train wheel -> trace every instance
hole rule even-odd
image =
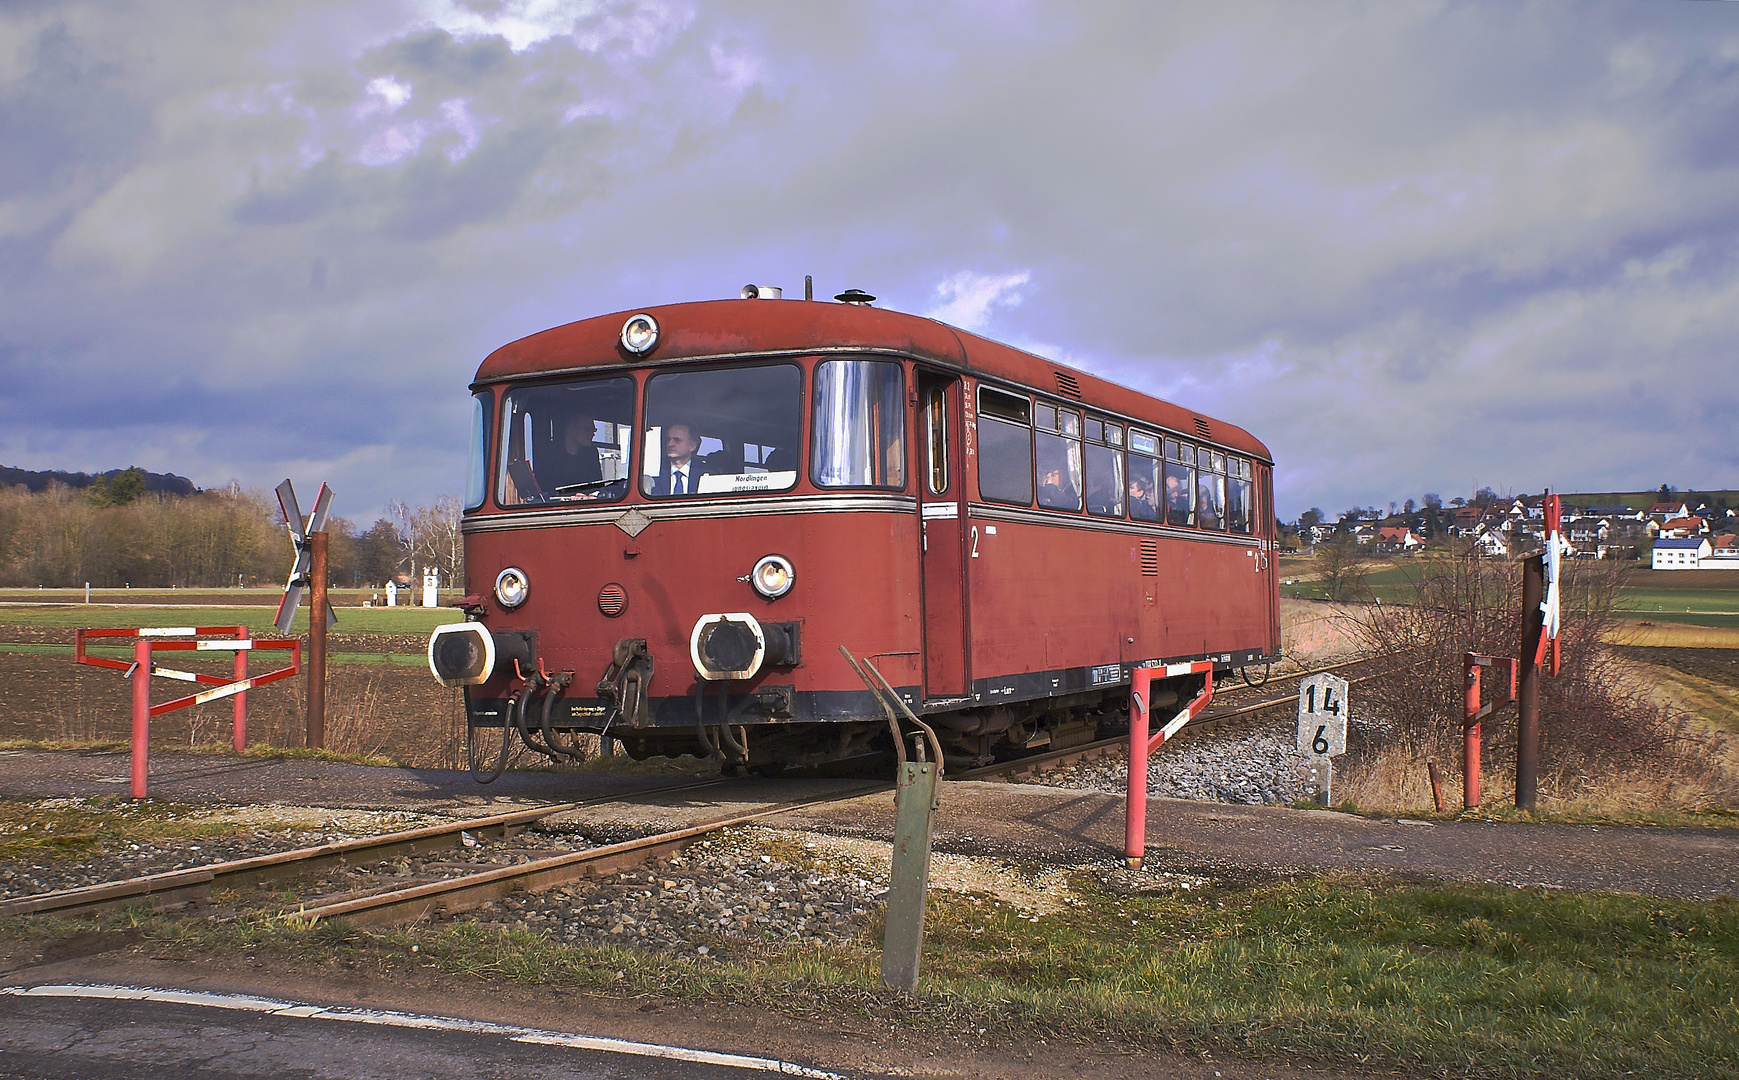
[[[1266,684],[1270,677],[1272,664],[1265,664],[1262,669],[1260,678],[1252,678],[1248,665],[1240,669],[1240,674],[1247,685],[1252,688],[1258,688]]]

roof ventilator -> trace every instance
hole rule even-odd
[[[1076,400],[1081,400],[1082,395],[1077,381],[1073,374],[1062,371],[1056,371],[1055,375],[1059,393]]]
[[[1199,437],[1203,439],[1212,440],[1213,436],[1207,421],[1199,416],[1193,418],[1196,431]]]

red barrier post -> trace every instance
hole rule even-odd
[[[1464,718],[1464,806],[1470,810],[1480,804],[1481,723],[1479,719],[1482,677],[1477,654],[1469,653],[1464,656],[1467,683]]]
[[[323,749],[325,712],[328,585],[328,534],[324,531],[309,533],[311,552],[309,622],[310,641],[307,698],[306,746],[311,749]]]
[[[235,695],[233,715],[233,748],[237,754],[245,752],[246,740],[246,699],[247,695],[245,691]],[[233,670],[234,679],[238,682],[246,680],[248,671],[248,661],[249,649],[236,649]],[[237,640],[246,640],[249,632],[246,627],[238,627],[236,633]]]
[[[152,662],[152,646],[149,640],[141,639],[135,643],[133,677],[133,699],[131,745],[131,787],[133,799],[143,799],[147,796],[150,702],[150,685]]]
[[[1140,869],[1144,861],[1149,749],[1149,711],[1152,670],[1144,667],[1136,667],[1132,672],[1130,702],[1126,828],[1126,865],[1131,869]]]

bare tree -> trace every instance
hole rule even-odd
[[[413,567],[438,567],[445,581],[457,584],[461,581],[464,553],[460,501],[456,496],[442,495],[431,505],[412,508],[402,501],[389,502],[389,509]]]
[[[1338,531],[1328,542],[1317,545],[1315,549],[1316,566],[1330,600],[1345,601],[1359,598],[1364,592],[1366,553],[1353,534],[1343,529]]]

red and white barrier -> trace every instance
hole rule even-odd
[[[239,753],[246,748],[246,691],[300,674],[300,640],[256,641],[249,638],[246,626],[221,627],[133,628],[78,629],[74,634],[75,663],[124,671],[133,681],[131,748],[132,797],[142,800],[147,793],[150,718],[193,705],[234,696],[233,747]],[[157,667],[152,660],[154,651],[234,652],[234,678]],[[150,703],[150,679],[151,675],[210,686],[214,688],[155,705]],[[93,638],[135,638],[133,663],[86,654],[86,640]],[[258,650],[288,650],[291,654],[289,667],[253,677],[247,676],[249,653]]]
[[[1138,667],[1133,670],[1130,699],[1129,764],[1126,806],[1126,865],[1131,869],[1139,869],[1144,861],[1149,754],[1198,716],[1212,700],[1214,663],[1209,660],[1152,667]],[[1150,736],[1149,699],[1153,677],[1172,678],[1200,673],[1206,677],[1202,691],[1170,721]]]

